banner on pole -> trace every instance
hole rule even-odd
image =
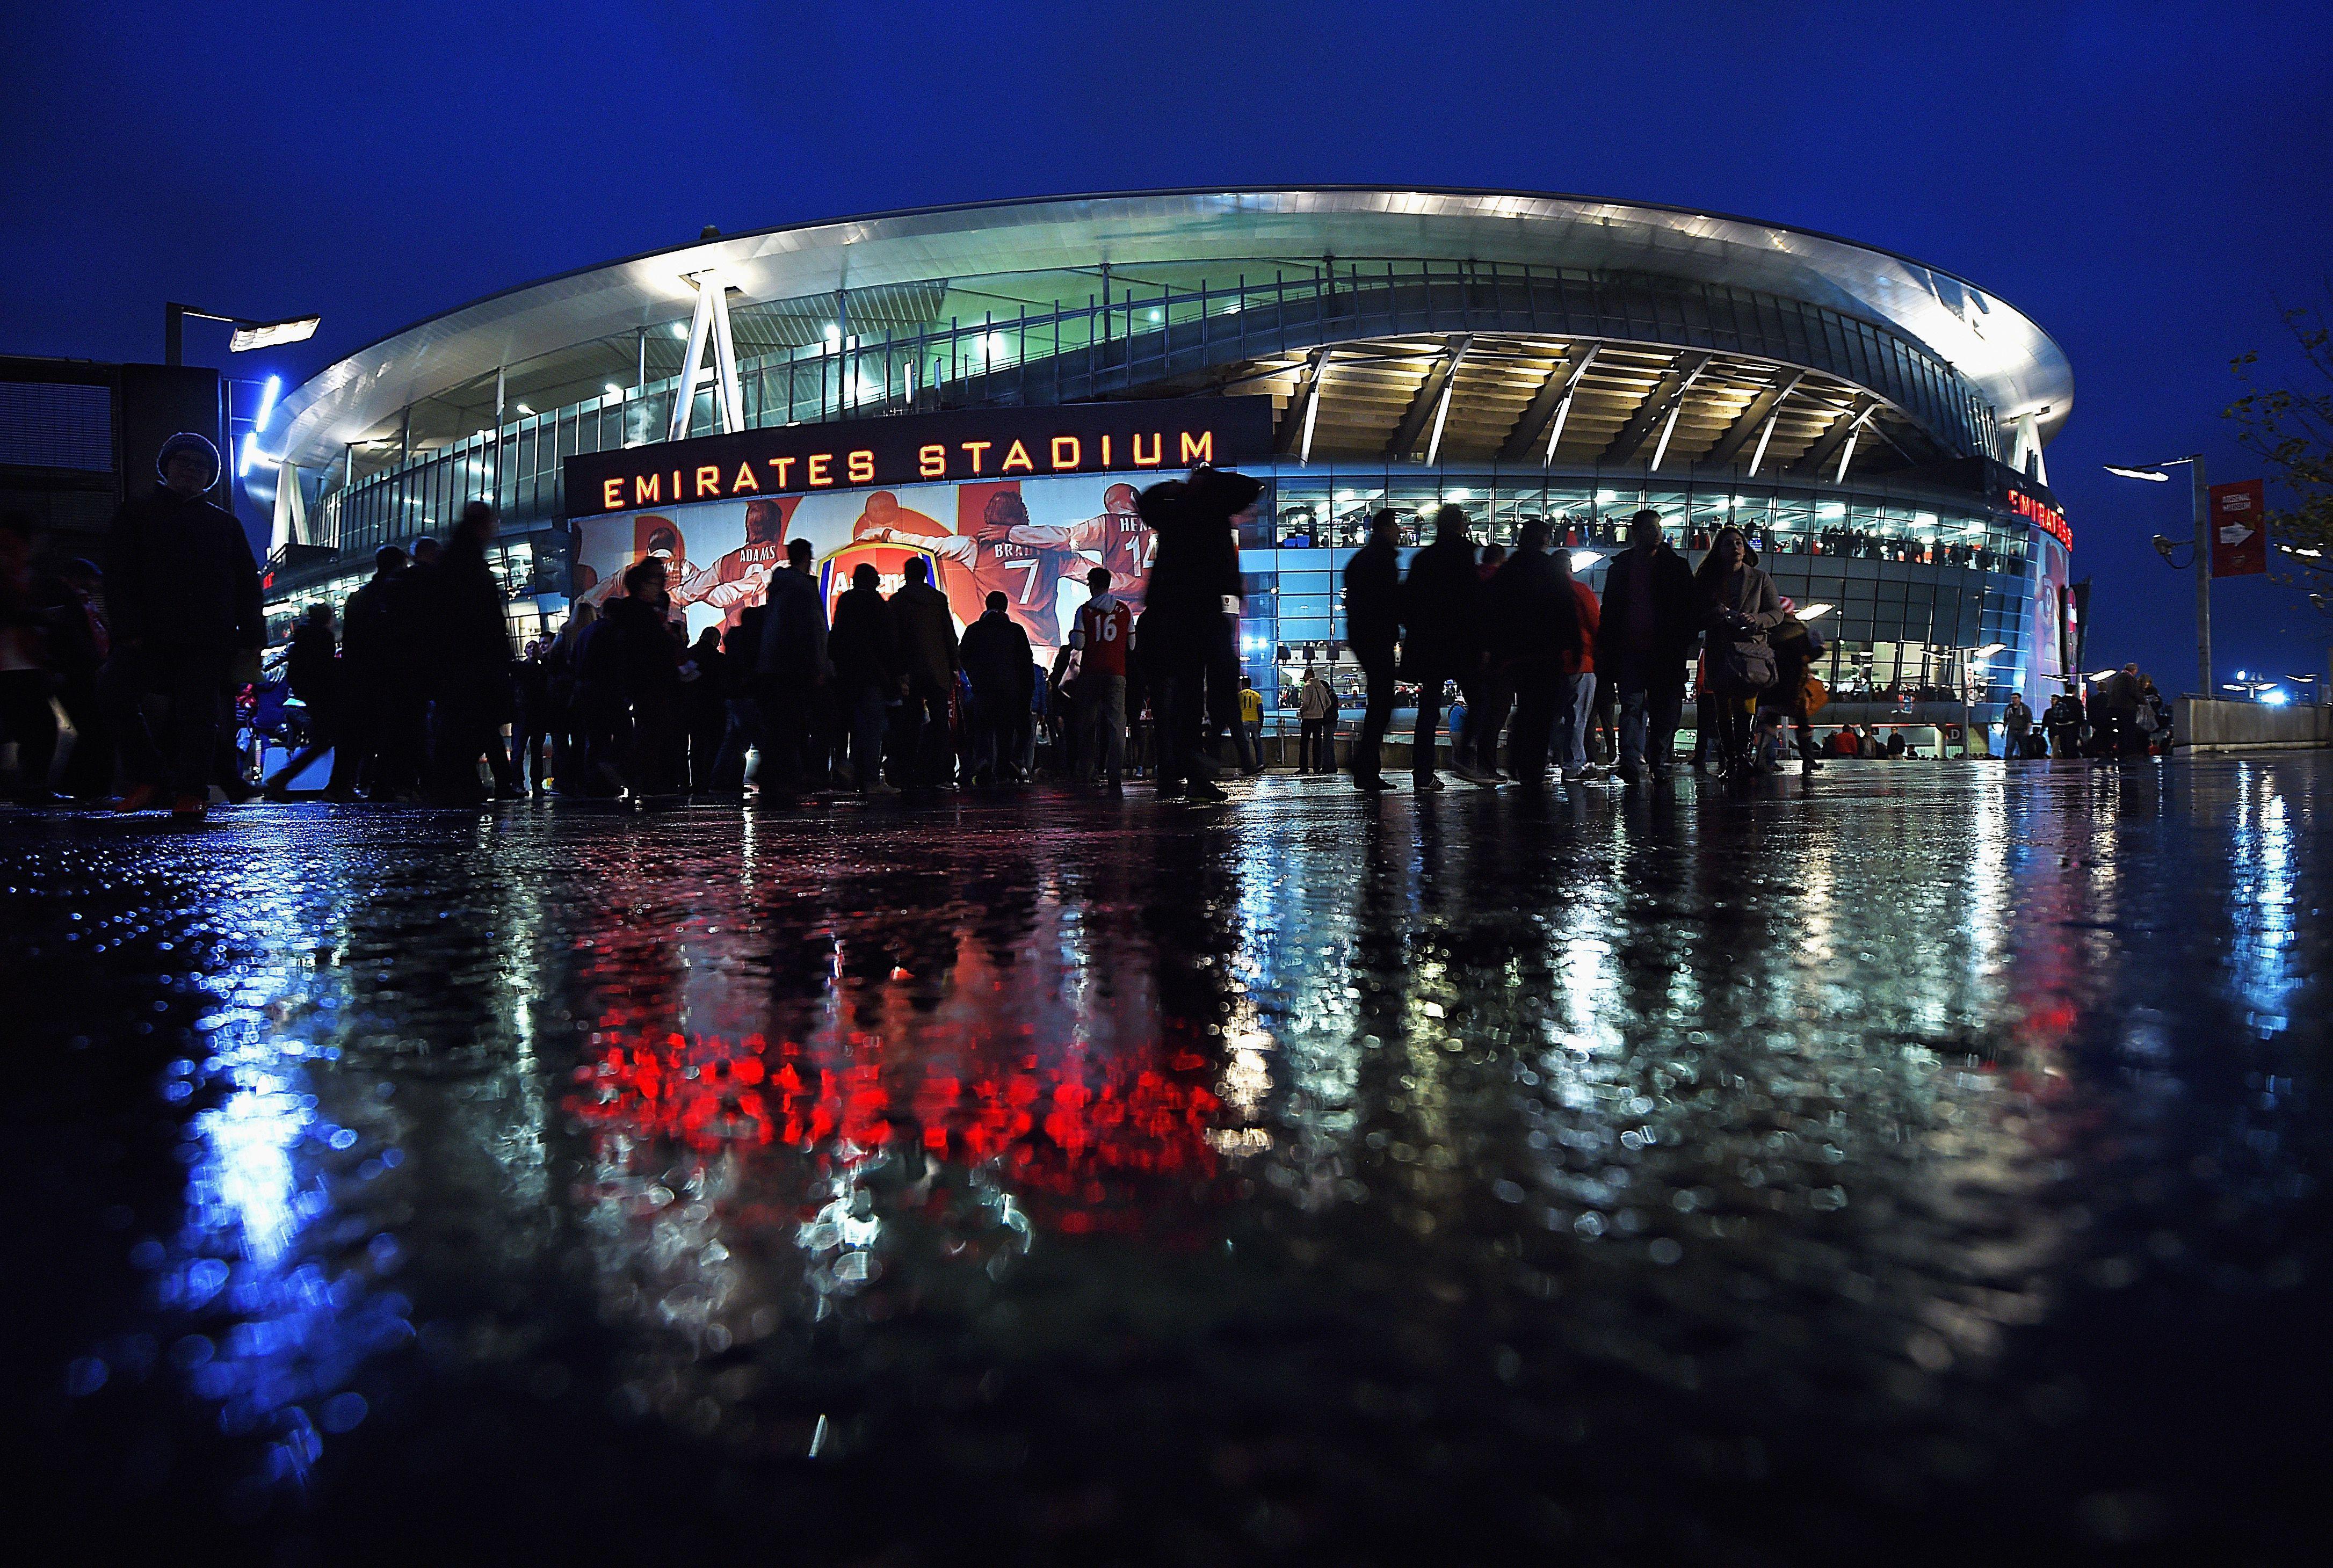
[[[2210,486],[2209,491],[2209,523],[2212,540],[2212,576],[2215,578],[2265,574],[2267,568],[2267,545],[2263,482],[2257,479]]]

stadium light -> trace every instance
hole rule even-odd
[[[282,379],[280,375],[270,375],[264,383],[260,404],[253,423],[253,431],[263,433],[267,429],[282,390]]]
[[[2199,693],[2206,696],[2214,687],[2211,635],[2212,548],[2208,529],[2209,496],[2203,454],[2196,454],[2148,465],[2103,465],[2110,474],[2151,483],[2166,483],[2170,478],[2167,468],[2184,465],[2191,467],[2194,553],[2190,564],[2196,577],[2196,627]],[[2167,564],[2173,564],[2169,541],[2158,534],[2154,544]]]
[[[321,316],[309,315],[261,322],[172,301],[166,302],[166,365],[181,365],[184,323],[187,317],[227,322],[235,328],[229,342],[229,352],[237,353],[304,340],[313,335],[321,324]]]

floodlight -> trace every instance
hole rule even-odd
[[[282,390],[282,379],[280,375],[270,375],[264,385],[260,405],[254,420],[254,431],[264,433],[271,419]]]
[[[230,339],[229,352],[237,353],[304,340],[313,336],[321,323],[321,315],[310,315],[264,323],[238,323]]]

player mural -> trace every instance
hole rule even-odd
[[[721,502],[581,520],[576,573],[580,600],[598,604],[618,592],[623,569],[650,553],[667,558],[676,612],[685,614],[691,636],[706,626],[733,624],[745,606],[764,602],[769,572],[782,569],[785,545],[795,537],[810,540],[830,607],[859,563],[875,564],[887,594],[897,589],[909,555],[926,557],[961,627],[979,617],[988,592],[1004,592],[1010,614],[1046,657],[1064,645],[1087,594],[1083,576],[1095,564],[1109,567],[1118,596],[1140,607],[1156,542],[1136,512],[1137,487],[1124,480],[1096,475],[1029,481],[973,482]]]

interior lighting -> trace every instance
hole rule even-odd
[[[1828,603],[1818,602],[1809,604],[1797,611],[1797,618],[1802,622],[1810,621],[1830,614],[1836,607]]]
[[[1472,492],[1470,489],[1462,487],[1449,490],[1445,492],[1446,500],[1453,502],[1463,502],[1471,498]]]
[[[2109,464],[2104,466],[2107,473],[2122,477],[2155,483],[2166,483],[2171,476],[2157,468],[2124,466]]]
[[[1616,490],[1605,490],[1598,492],[1598,501],[1599,504],[1608,504],[1620,502],[1624,498],[1623,493]]]
[[[671,324],[671,334],[677,339],[686,340],[688,335],[688,324],[677,321]]]
[[[1601,552],[1585,550],[1576,550],[1570,552],[1570,568],[1575,574],[1584,571],[1603,559]]]
[[[606,394],[612,397],[621,397],[624,390],[615,383],[609,383],[604,385]]]
[[[517,412],[523,416],[532,416],[534,412],[527,404],[521,402],[515,405]]]
[[[841,332],[838,324],[830,322],[824,328],[824,339],[830,345],[840,345],[841,339]]]
[[[1846,515],[1847,509],[1844,502],[1824,502],[1818,505],[1817,512],[1818,518],[1840,518]]]
[[[270,422],[282,389],[282,382],[280,375],[270,375],[264,383],[260,405],[253,424],[253,431],[264,433]]]

